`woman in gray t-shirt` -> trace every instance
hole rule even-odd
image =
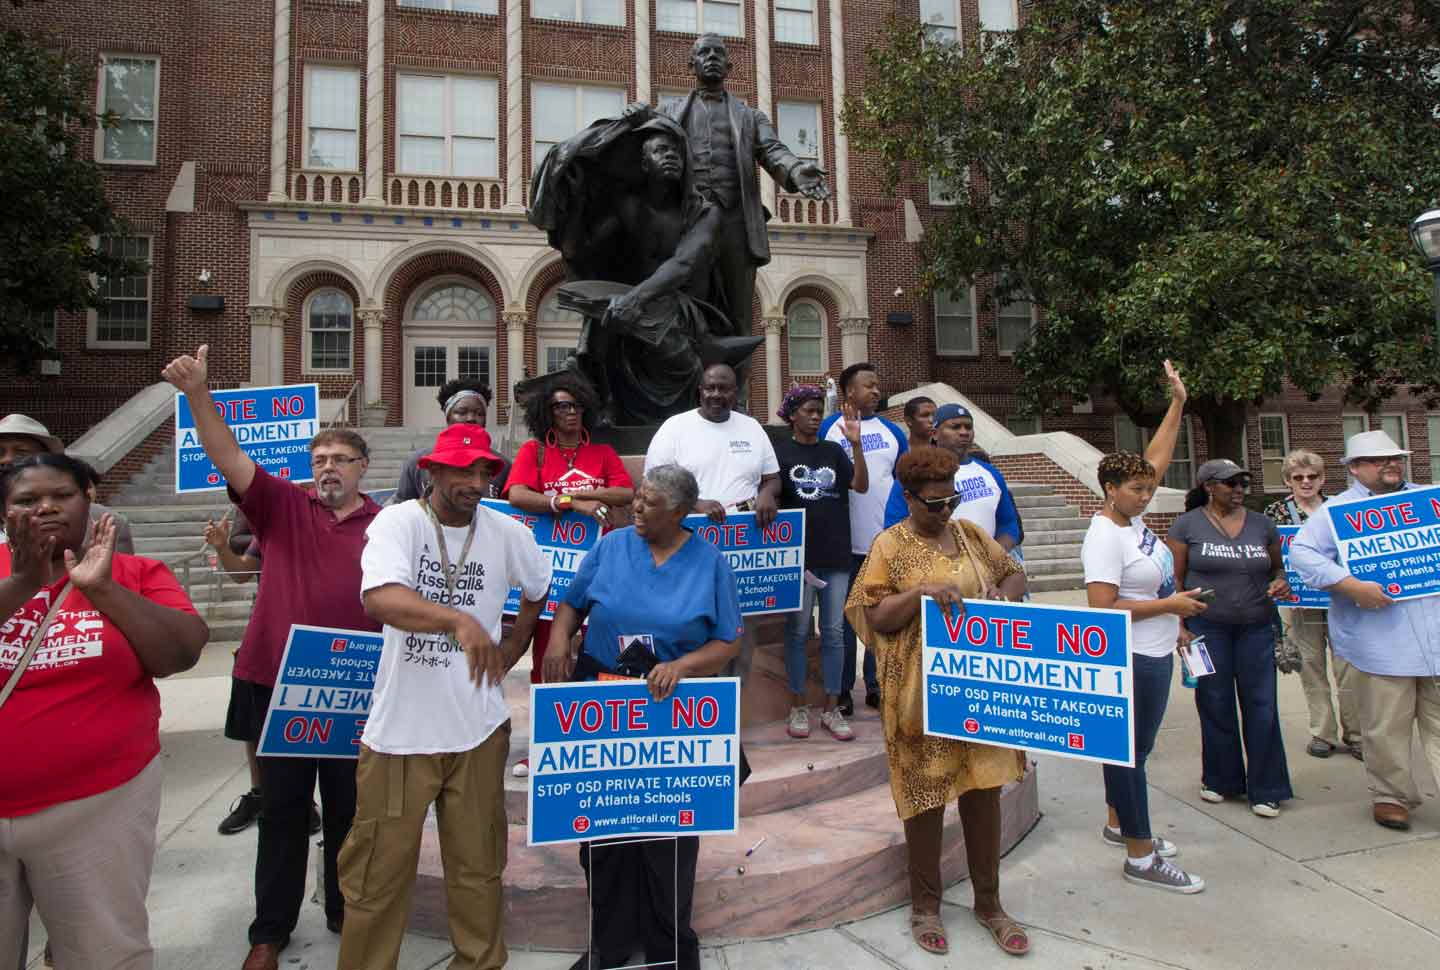
[[[1171,526],[1166,541],[1174,557],[1177,588],[1213,590],[1213,602],[1203,614],[1185,619],[1182,638],[1203,636],[1216,672],[1199,678],[1195,696],[1202,732],[1202,800],[1218,803],[1228,797],[1247,797],[1256,816],[1271,818],[1279,815],[1279,803],[1293,797],[1279,724],[1274,661],[1273,600],[1288,596],[1278,533],[1271,519],[1245,508],[1243,501],[1250,482],[1249,472],[1227,459],[1206,461],[1197,472],[1197,485],[1187,497],[1187,510]]]

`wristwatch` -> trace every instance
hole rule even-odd
[[[572,495],[568,494],[564,494],[557,497],[556,502],[556,506],[560,511],[567,512],[572,509],[574,500]]]

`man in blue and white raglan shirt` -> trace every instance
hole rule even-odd
[[[870,477],[870,487],[866,493],[851,492],[849,506],[852,552],[850,579],[852,585],[874,539],[885,526],[885,503],[894,479],[894,465],[908,448],[906,432],[893,422],[875,413],[881,400],[880,383],[874,364],[863,362],[846,367],[838,380],[843,407],[853,409],[861,419],[861,441]],[[846,717],[854,715],[852,694],[856,676],[855,656],[857,641],[855,631],[846,619],[843,629],[845,658],[837,706]],[[879,693],[874,654],[867,648],[863,667],[867,704],[873,708],[879,706]],[[841,412],[826,417],[819,430],[819,438],[836,442],[851,457],[851,447],[839,422]]]
[[[989,534],[1008,552],[1017,546],[1021,537],[1021,527],[1016,507],[1003,475],[991,464],[973,456],[970,451],[974,438],[973,418],[966,407],[951,403],[938,408],[933,418],[932,445],[953,451],[961,461],[955,477],[956,492],[961,498],[951,518],[968,520]],[[908,509],[899,481],[895,481],[888,496],[883,526],[887,528],[908,517]]]

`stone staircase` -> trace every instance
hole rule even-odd
[[[1084,582],[1080,551],[1089,522],[1075,506],[1067,505],[1051,485],[1009,482],[1009,486],[1023,522],[1025,537],[1022,548],[1030,592],[1040,592],[1083,588]]]

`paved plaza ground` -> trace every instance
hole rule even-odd
[[[1407,834],[1385,830],[1371,822],[1363,766],[1345,755],[1321,761],[1304,754],[1308,721],[1297,675],[1281,677],[1280,705],[1295,798],[1275,821],[1254,817],[1243,803],[1207,804],[1198,799],[1200,739],[1191,693],[1177,684],[1150,768],[1151,809],[1157,832],[1181,845],[1179,862],[1205,878],[1209,888],[1197,896],[1180,896],[1130,885],[1121,878],[1122,851],[1102,845],[1103,791],[1098,767],[1051,757],[1038,757],[1042,819],[1002,864],[1002,895],[1008,910],[1030,928],[1033,953],[1017,965],[1039,970],[1145,970],[1170,967],[1191,970],[1418,968],[1440,963],[1440,801],[1427,801]],[[247,950],[244,931],[251,917],[255,830],[223,838],[214,827],[248,783],[240,746],[221,737],[228,692],[229,657],[210,650],[194,672],[161,683],[166,780],[150,909],[159,967],[165,970],[238,970]],[[969,916],[969,884],[962,882],[945,893],[951,952],[944,959],[921,952],[909,938],[906,906],[829,930],[705,948],[705,970],[933,970],[1010,965]],[[326,931],[321,908],[307,903],[292,944],[281,956],[282,970],[334,970],[338,939]],[[401,970],[446,967],[451,951],[447,941],[410,935],[402,953]],[[565,970],[573,954],[511,950],[513,970]],[[31,966],[38,967],[43,927],[33,922]],[[1422,792],[1434,800],[1437,786],[1418,760]],[[1043,600],[1078,602],[1074,593],[1044,595]],[[832,886],[795,886],[795,892],[832,892]]]

